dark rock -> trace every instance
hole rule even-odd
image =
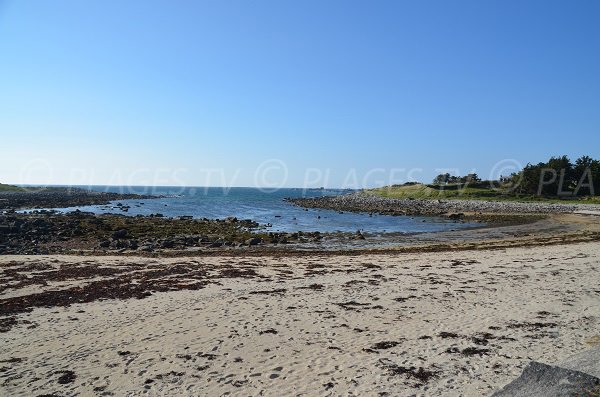
[[[594,348],[588,349],[557,364],[559,366],[563,368],[579,371],[600,378],[600,346]]]
[[[354,239],[359,240],[365,240],[365,239],[364,235],[359,231],[361,230],[357,230],[355,234]]]
[[[164,248],[169,249],[174,247],[175,246],[175,242],[173,240],[167,239],[169,240],[164,240],[161,244],[161,248]]]
[[[110,247],[117,249],[123,249],[128,248],[128,244],[126,241],[118,240],[113,240],[111,243]]]
[[[112,234],[112,238],[115,239],[119,239],[124,238],[126,237],[128,233],[127,230],[123,229],[121,229],[116,231]]]
[[[532,361],[525,369],[520,377],[507,385],[499,391],[493,394],[493,397],[552,397],[575,396],[594,396],[589,391],[596,390],[600,387],[600,379],[596,377],[582,372],[544,364]]]
[[[453,213],[448,215],[448,218],[454,220],[459,220],[463,218],[464,218],[464,213]]]

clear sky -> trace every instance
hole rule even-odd
[[[473,170],[486,177],[499,161],[538,162],[555,155],[600,157],[600,0],[556,1],[428,1],[281,1],[158,1],[0,0],[0,179],[1,183],[211,185],[360,186],[417,179],[429,181],[444,168],[465,174]]]

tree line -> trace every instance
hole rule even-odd
[[[453,176],[448,173],[439,175],[434,178],[433,184],[439,186],[454,185],[485,187],[495,187],[507,193],[553,197],[558,196],[592,196],[600,193],[600,161],[587,156],[580,157],[573,164],[567,155],[552,157],[546,162],[540,162],[536,164],[529,163],[520,171],[507,176],[501,176],[498,181],[482,181],[475,173],[464,176]]]
[[[537,164],[527,164],[521,172],[512,174],[510,178],[510,182],[515,188],[516,192],[524,194],[532,194],[542,196],[583,196],[594,195],[600,191],[600,161],[587,156],[582,156],[573,163],[569,160],[568,156],[562,156],[558,157],[552,157],[546,162],[541,162]]]
[[[481,180],[476,173],[469,174],[465,176],[455,176],[448,173],[440,174],[434,178],[433,183],[435,185],[460,184],[469,184],[481,182]]]

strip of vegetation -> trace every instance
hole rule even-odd
[[[4,184],[0,183],[0,192],[16,192],[23,191],[26,190],[22,188],[17,186]]]
[[[595,160],[588,156],[583,156],[572,163],[567,156],[551,157],[547,162],[541,162],[537,164],[528,164],[520,171],[507,176],[500,176],[498,180],[481,180],[477,174],[471,174],[464,176],[455,176],[448,173],[436,176],[431,184],[411,182],[400,185],[394,185],[365,191],[368,193],[382,197],[402,199],[448,199],[497,200],[531,202],[541,202],[554,203],[572,200],[579,203],[600,204],[600,196],[594,195],[600,192],[600,160]]]

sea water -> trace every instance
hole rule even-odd
[[[58,211],[72,211],[77,209],[98,214],[114,213],[129,216],[159,214],[169,217],[191,216],[195,218],[221,219],[232,216],[241,219],[250,219],[266,226],[268,230],[285,232],[308,231],[333,232],[354,232],[358,230],[371,233],[412,233],[444,231],[472,227],[481,224],[462,223],[439,217],[372,215],[365,213],[355,213],[316,209],[305,209],[286,202],[284,198],[311,197],[345,194],[350,192],[346,190],[287,188],[274,190],[240,187],[227,188],[217,187],[149,187],[96,186],[87,188],[100,191],[123,193],[150,194],[164,197],[153,199],[139,199],[115,201],[107,205],[97,205],[65,208]],[[122,210],[122,206],[129,206],[126,212]]]

